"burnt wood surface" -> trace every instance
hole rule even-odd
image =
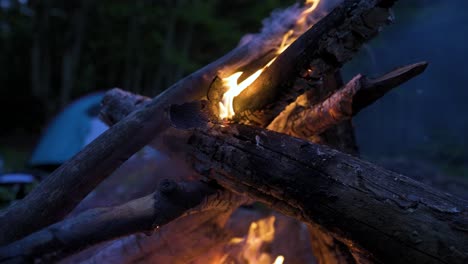
[[[224,187],[268,204],[273,208],[303,221],[322,227],[349,248],[355,260],[360,258],[371,259],[388,263],[417,261],[423,263],[463,263],[467,257],[467,235],[468,215],[466,201],[456,198],[399,174],[384,169],[367,162],[329,148],[285,135],[255,127],[232,124],[224,127],[216,127],[207,131],[194,131],[188,143],[191,147],[182,151],[190,154],[194,169],[207,177],[215,179]],[[191,120],[190,116],[181,116]]]
[[[468,202],[437,190],[402,175],[384,169],[367,162],[327,147],[259,128],[240,125],[232,125],[227,127],[214,127],[210,130],[194,131],[188,142],[190,148],[186,151],[190,156],[189,160],[200,174],[215,180],[225,188],[263,202],[276,210],[306,222],[320,225],[333,234],[353,252],[369,253],[371,258],[384,263],[464,263],[468,262]]]
[[[392,18],[390,8],[397,0],[386,1],[384,5],[382,0],[364,0],[358,1],[346,0],[302,35],[279,56],[270,67],[266,68],[262,75],[238,96],[234,100],[234,110],[238,114],[237,118],[245,123],[251,123],[264,127],[290,103],[305,91],[302,86],[293,85],[299,76],[306,80],[320,82],[325,75],[332,74],[339,69],[354,56],[363,44],[378,34],[383,26],[391,22]]]

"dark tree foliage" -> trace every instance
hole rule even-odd
[[[274,9],[290,5],[292,0],[246,1],[198,0],[158,0],[122,1],[107,0],[97,1],[88,0],[78,1],[40,0],[21,1],[17,0],[3,1],[0,10],[0,81],[2,88],[2,108],[9,108],[21,104],[30,109],[18,114],[26,117],[33,116],[37,122],[33,123],[23,120],[16,125],[9,123],[13,127],[23,127],[25,123],[31,123],[31,127],[37,128],[41,123],[76,97],[95,90],[105,90],[115,86],[149,95],[154,96],[185,75],[225,53],[236,45],[241,36],[249,32],[254,32],[261,28],[261,20]],[[37,118],[42,111],[43,118]]]

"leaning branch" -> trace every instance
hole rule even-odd
[[[191,182],[177,183],[171,180],[165,180],[160,183],[157,191],[149,195],[115,207],[91,209],[76,216],[64,220],[39,231],[0,249],[0,262],[20,263],[41,261],[46,262],[56,261],[79,250],[81,250],[101,242],[107,241],[131,234],[142,232],[151,233],[160,227],[184,215],[196,206],[202,209],[207,210],[212,202],[209,197],[217,192],[217,188],[206,183],[195,181]],[[219,199],[218,195],[210,198]]]

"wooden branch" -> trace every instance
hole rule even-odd
[[[71,159],[56,170],[43,181],[26,197],[0,212],[0,246],[7,244],[62,219],[66,215],[92,190],[113,171],[132,155],[167,128],[167,120],[164,112],[168,105],[202,99],[207,96],[210,85],[218,75],[233,73],[237,68],[242,67],[270,52],[271,46],[265,45],[265,40],[281,41],[281,36],[287,32],[290,21],[279,21],[280,24],[287,23],[281,27],[274,28],[256,35],[248,42],[236,48],[221,58],[176,83],[143,107],[141,107],[105,132]],[[289,9],[301,9],[294,5]]]
[[[345,153],[357,156],[359,155],[359,151],[355,135],[354,127],[351,119],[349,119],[329,128],[320,134],[311,138],[307,138],[307,140],[317,143],[326,145]],[[322,89],[329,93],[327,96],[314,96],[310,89],[306,92],[307,98],[307,106],[310,106],[319,103],[344,86],[343,78],[340,70],[334,73],[334,74],[325,75],[321,84],[323,87]],[[275,132],[281,132],[280,130]]]
[[[425,70],[428,64],[425,62],[421,62],[399,68],[376,79],[369,79],[361,75],[355,77],[342,88],[333,94],[327,99],[319,103],[312,106],[305,106],[297,100],[291,104],[279,115],[278,115],[268,127],[268,129],[306,139],[310,139],[313,136],[321,133],[329,128],[355,116],[358,112],[386,94],[390,90],[420,74]]]
[[[224,187],[237,193],[244,194],[263,202],[275,209],[306,222],[320,225],[340,239],[352,252],[369,253],[377,262],[390,263],[466,263],[468,259],[468,237],[466,233],[468,225],[468,203],[403,176],[329,148],[259,128],[236,125],[221,127],[215,127],[207,131],[195,131],[187,142],[191,147],[187,150],[194,168],[200,173],[215,180]]]
[[[195,206],[202,208],[209,208],[214,201],[209,201],[207,197],[217,192],[216,187],[199,181],[177,183],[171,180],[163,180],[159,186],[157,191],[149,195],[115,207],[91,209],[76,216],[59,222],[0,249],[0,262],[35,262],[39,261],[48,262],[55,261],[77,251],[101,242],[110,240],[127,235],[140,232],[150,233],[173,220],[182,216]],[[220,199],[218,194],[215,198]]]
[[[230,192],[222,192],[222,195],[217,197],[210,197],[209,202],[212,203],[209,207],[204,207],[200,210],[191,210],[189,215],[177,219],[160,228],[150,236],[146,235],[137,234],[114,241],[105,247],[101,248],[94,254],[79,263],[132,263],[137,262],[160,263],[188,263],[214,248],[225,244],[232,238],[232,234],[225,230],[224,226],[232,212],[239,206],[247,200],[243,197],[240,197]],[[73,258],[64,262],[66,263],[76,263]]]
[[[373,37],[377,35],[383,25],[387,24],[392,19],[390,9],[395,0],[384,1],[380,0],[360,0],[356,1],[346,0],[298,39],[276,59],[274,63],[263,72],[257,80],[234,99],[234,110],[238,114],[237,118],[246,123],[252,123],[264,127],[295,98],[304,92],[302,89],[296,90],[293,81],[300,76],[308,80],[320,80],[323,76],[334,72],[353,57],[362,45]]]

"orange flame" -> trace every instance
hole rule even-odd
[[[281,255],[279,255],[275,260],[273,264],[283,264],[285,258]]]
[[[275,236],[275,226],[274,228],[275,216],[271,216],[251,223],[247,235],[244,237],[238,237],[231,239],[230,244],[239,246],[241,251],[238,257],[244,261],[249,264],[283,264],[285,258],[281,255],[277,256],[274,262],[271,255],[265,252],[264,251],[264,245],[272,242]],[[226,254],[219,263],[227,263],[226,260],[229,257]]]
[[[238,83],[238,80],[243,73],[240,71],[233,74],[227,77],[222,79],[224,86],[229,89],[223,94],[222,100],[219,104],[219,115],[221,119],[231,119],[235,114],[233,106],[233,99],[237,96],[248,87],[260,76],[262,72],[272,64],[278,56],[292,44],[297,38],[294,34],[294,30],[289,30],[283,37],[280,45],[277,49],[276,53],[276,57],[271,60],[264,66],[248,77],[240,83]],[[301,26],[306,24],[306,20],[308,15],[312,13],[317,7],[321,0],[306,0],[305,4],[307,8],[300,15],[296,23],[297,26]],[[304,31],[307,29],[301,28],[299,30]]]

